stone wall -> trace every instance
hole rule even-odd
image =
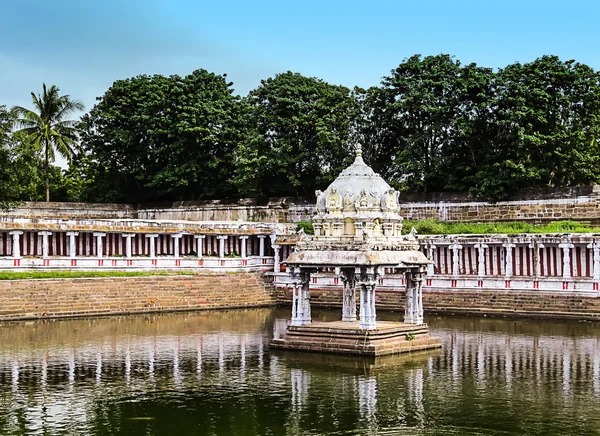
[[[126,204],[94,203],[77,203],[55,202],[18,202],[16,206],[6,210],[0,209],[0,217],[7,216],[27,217],[32,219],[41,218],[80,219],[137,219],[137,209],[134,205]]]
[[[239,221],[277,223],[294,223],[311,219],[315,212],[315,205],[302,198],[273,198],[263,201],[255,199],[242,199],[235,201],[222,201],[218,200],[190,202],[177,202],[165,207],[164,205],[156,207],[140,206],[138,213],[139,219],[166,220],[220,221]]]
[[[559,220],[571,220],[600,224],[600,198],[595,196],[589,196],[560,199],[506,201],[497,203],[481,202],[434,202],[400,203],[400,215],[409,220],[426,219],[455,222],[516,221],[526,221],[534,223],[546,223]]]
[[[229,273],[186,276],[166,276],[27,280],[0,281],[0,321],[24,319],[140,313],[269,306],[275,303],[272,283],[259,274],[249,273]]]
[[[423,304],[425,313],[440,313],[483,316],[482,315],[498,316],[592,320],[596,321],[600,320],[600,298],[595,296],[569,295],[569,293],[486,290],[477,291],[471,290],[435,290],[429,289],[423,293]],[[342,289],[311,289],[311,305],[317,307],[341,307],[342,299]],[[394,291],[376,291],[376,305],[379,310],[385,310],[404,311],[404,292]],[[291,290],[277,289],[277,303],[291,306]]]
[[[488,221],[527,221],[539,223],[568,219],[600,224],[600,186],[526,190],[513,196],[507,201],[493,203],[476,200],[464,193],[402,194],[400,198],[400,214],[406,219],[433,219],[443,221],[477,222]],[[192,221],[241,221],[275,223],[293,223],[311,220],[316,210],[313,202],[307,199],[282,197],[264,200],[252,199],[200,201],[150,205],[62,203],[23,202],[9,211],[0,210],[0,217],[7,216],[38,218],[175,220]]]

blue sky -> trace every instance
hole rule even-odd
[[[475,62],[481,66],[500,67],[516,61],[528,62],[544,54],[555,54],[564,59],[576,59],[600,70],[600,5],[594,1],[483,0],[391,1],[286,1],[114,0],[0,0],[0,104],[30,106],[29,91],[40,89],[42,82],[58,85],[62,91],[84,102],[88,110],[115,80],[141,74],[185,74],[199,68],[229,75],[238,94],[245,94],[259,84],[260,80],[288,70],[322,78],[332,83],[365,87],[374,85],[403,59],[416,53],[427,54],[451,53],[464,63]]]

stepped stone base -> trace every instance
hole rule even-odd
[[[441,339],[430,337],[427,324],[416,325],[393,322],[378,322],[376,330],[361,330],[358,322],[349,322],[337,321],[335,322],[314,322],[308,325],[300,326],[288,326],[286,334],[280,338],[274,338],[271,342],[271,347],[275,348],[301,351],[320,352],[368,356],[381,356],[441,348]]]

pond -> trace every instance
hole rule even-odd
[[[290,310],[274,309],[245,310],[0,324],[0,434],[173,435],[281,435],[320,434],[339,435],[386,434],[421,435],[474,434],[600,435],[600,325],[591,323],[427,316],[432,335],[442,338],[443,349],[432,353],[376,359],[349,358],[340,356],[270,352],[269,339],[284,330]],[[313,319],[338,319],[339,311],[315,311]],[[402,320],[402,313],[379,313],[379,319]]]

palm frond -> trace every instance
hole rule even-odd
[[[54,136],[54,143],[56,150],[61,156],[65,158],[70,162],[74,151],[73,147],[76,143],[71,139],[61,135],[56,135],[58,136]]]

